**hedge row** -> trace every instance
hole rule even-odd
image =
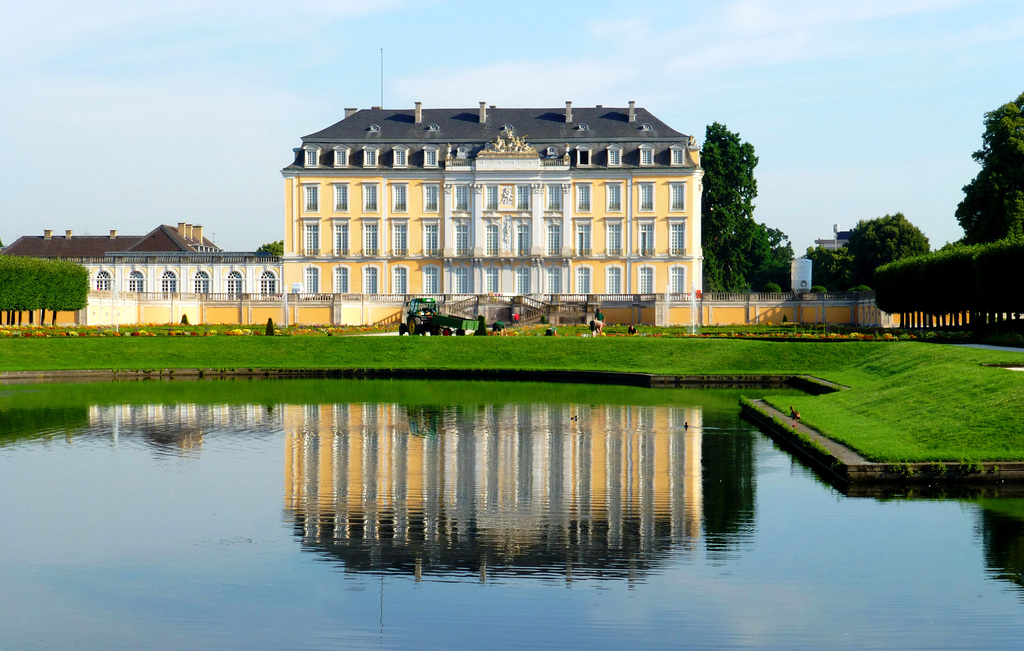
[[[921,313],[929,315],[940,315],[960,313],[1024,313],[1024,284],[1020,281],[1024,255],[1024,240],[1003,240],[993,243],[970,246],[959,246],[921,256],[906,258],[881,266],[875,271],[876,303],[881,310],[891,313]]]
[[[75,311],[86,308],[89,288],[89,274],[85,268],[75,263],[59,260],[43,260],[34,258],[0,255],[0,310],[17,312],[39,310],[64,311]]]

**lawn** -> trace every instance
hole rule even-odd
[[[668,374],[810,374],[844,384],[850,389],[825,396],[786,396],[768,400],[780,408],[796,407],[809,425],[879,461],[979,461],[1024,460],[1024,373],[981,365],[986,362],[1024,364],[1024,353],[1008,349],[995,351],[913,342],[808,341],[776,342],[725,338],[581,337],[219,337],[23,338],[0,340],[0,371],[71,369],[250,368],[401,368],[603,370]]]

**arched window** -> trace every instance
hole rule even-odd
[[[349,269],[346,267],[336,267],[334,274],[334,293],[346,294],[350,292],[349,286]]]
[[[623,294],[622,273],[622,267],[611,267],[607,269],[607,282],[606,291],[610,294]]]
[[[97,272],[95,280],[95,289],[101,291],[108,291],[111,289],[112,279],[110,272],[103,270]]]
[[[562,290],[562,271],[561,267],[555,266],[551,266],[547,268],[547,292],[550,294],[560,294]]]
[[[576,268],[576,292],[580,294],[592,294],[591,273],[591,269],[588,267],[581,267]]]
[[[686,287],[685,276],[686,268],[677,266],[675,267],[671,267],[669,271],[669,289],[670,293],[686,293]]]
[[[177,276],[173,271],[165,271],[161,278],[161,292],[166,293],[175,293],[178,291]]]
[[[146,292],[146,287],[145,278],[142,272],[137,270],[135,270],[129,273],[128,290],[130,292]]]
[[[210,275],[205,271],[199,271],[195,274],[194,283],[194,292],[200,294],[206,294],[210,292]]]
[[[459,294],[465,294],[471,291],[470,287],[469,268],[470,267],[461,266],[453,268],[453,275],[454,293]]]
[[[228,274],[227,281],[227,290],[230,295],[238,295],[244,293],[244,280],[242,274],[238,271],[232,271]]]
[[[485,291],[491,293],[499,293],[499,268],[492,266],[484,268],[484,275]]]
[[[369,294],[379,294],[379,283],[378,268],[374,266],[364,267],[364,293]]]
[[[404,294],[408,293],[408,269],[404,267],[395,267],[393,270],[393,282],[392,293],[399,294]]]
[[[276,275],[271,271],[264,271],[260,278],[260,293],[265,294],[273,294],[277,293]]]
[[[517,294],[529,294],[531,290],[530,283],[530,268],[527,266],[519,266],[515,268],[515,290]]]
[[[319,293],[319,269],[316,267],[308,267],[305,271],[305,292],[307,293],[314,294]]]
[[[423,274],[423,292],[427,294],[440,294],[440,279],[439,268],[435,266],[424,267]]]
[[[638,289],[640,294],[647,294],[654,293],[654,269],[650,267],[643,267],[638,270]]]

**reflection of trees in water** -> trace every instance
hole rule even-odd
[[[1024,588],[1024,519],[983,508],[980,511],[980,520],[978,529],[982,539],[986,564],[988,568],[998,578],[1013,583]]]
[[[0,410],[0,445],[20,439],[44,437],[59,433],[71,434],[89,425],[89,413],[87,407],[60,407],[56,408],[43,406],[35,408],[16,408]]]
[[[705,432],[703,439],[703,451],[704,533],[710,553],[723,554],[733,547],[751,539],[755,525],[755,490],[753,437],[732,432],[716,432]]]

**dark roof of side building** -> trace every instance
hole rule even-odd
[[[44,258],[100,258],[109,252],[182,252],[191,253],[221,251],[218,247],[205,237],[198,238],[185,236],[172,226],[161,225],[145,235],[139,236],[126,235],[84,236],[22,236],[3,250],[4,254],[9,255]]]

